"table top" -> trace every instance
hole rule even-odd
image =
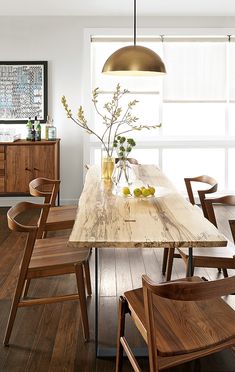
[[[155,165],[135,165],[134,169],[139,180],[145,185],[150,185],[156,188],[155,196],[150,198],[132,198],[114,194],[112,182],[101,180],[100,170],[98,166],[91,166],[87,173],[84,188],[79,201],[78,211],[75,223],[69,239],[69,244],[78,247],[107,247],[129,248],[164,247],[168,248],[181,247],[206,247],[227,246],[227,240],[203,215],[199,207],[192,205],[180,195],[166,176]]]

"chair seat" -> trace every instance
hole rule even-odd
[[[56,267],[61,268],[70,264],[73,265],[79,262],[85,261],[88,259],[90,252],[89,248],[82,249],[68,246],[66,237],[51,238],[41,239],[36,241],[31,259],[29,266],[29,272],[31,271],[43,269],[50,269],[52,266],[54,270]]]
[[[77,209],[77,205],[63,205],[65,206],[52,207],[50,208],[46,224],[46,230],[50,230],[50,231],[54,230],[63,229],[67,229],[72,228],[76,217]]]
[[[160,356],[170,356],[183,354],[202,350],[216,344],[218,345],[225,341],[231,340],[235,338],[235,315],[234,310],[221,299],[198,301],[197,302],[191,301],[174,301],[159,297],[155,295],[153,304],[154,308],[154,313],[156,324],[161,324],[161,326],[157,326],[158,332],[156,336],[157,340],[157,349]],[[144,309],[143,290],[140,288],[125,293],[124,295],[128,302],[132,317],[135,321],[137,327],[142,327],[146,329],[146,325]],[[193,277],[188,280],[200,280],[200,278]]]

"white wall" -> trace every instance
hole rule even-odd
[[[132,18],[106,17],[0,17],[0,60],[4,61],[31,60],[49,60],[49,114],[54,118],[54,122],[57,127],[58,136],[61,140],[61,198],[64,203],[77,200],[82,189],[83,179],[83,134],[77,126],[67,119],[60,101],[63,94],[67,97],[70,105],[74,113],[83,99],[83,91],[85,84],[83,80],[86,63],[83,67],[84,35],[84,30],[88,28],[132,28]],[[164,34],[164,28],[211,28],[221,28],[221,33],[227,35],[235,24],[235,17],[199,17],[180,17],[176,18],[166,17],[157,18],[151,17],[144,17],[138,20],[138,27],[161,28]],[[25,125],[18,125],[23,137],[25,133]]]

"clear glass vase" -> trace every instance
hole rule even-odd
[[[101,175],[102,179],[107,180],[111,180],[114,168],[115,162],[115,158],[111,156],[108,156],[106,149],[103,147],[102,146],[101,155]]]
[[[115,166],[113,171],[112,180],[115,185],[119,187],[121,186],[130,185],[131,185],[136,178],[135,173],[129,161],[125,159],[120,159]]]

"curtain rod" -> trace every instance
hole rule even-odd
[[[137,45],[139,41],[140,42],[180,42],[225,42],[229,41],[234,42],[235,40],[235,36],[228,35],[224,36],[188,36],[190,37],[182,36],[172,36],[160,35],[158,36],[138,36],[137,41]],[[103,36],[92,36],[91,38],[91,42],[133,42],[133,37],[125,36],[113,36],[109,37],[107,36],[101,37]]]

